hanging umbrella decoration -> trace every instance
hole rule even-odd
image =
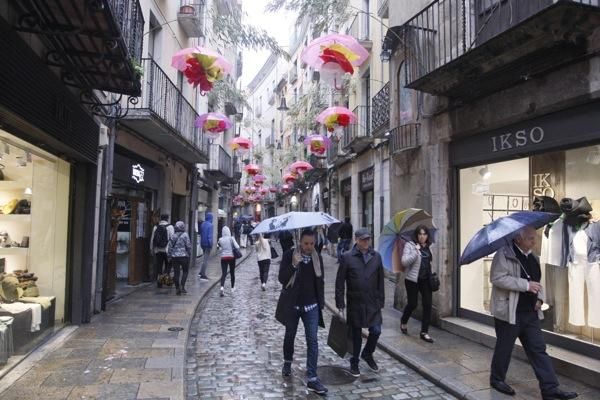
[[[267,179],[266,176],[265,176],[261,174],[256,174],[258,175],[254,175],[252,179],[254,183],[255,186],[262,186],[266,180]]]
[[[259,189],[259,193],[261,196],[265,196],[265,195],[269,194],[269,188],[265,187],[263,187]]]
[[[232,124],[228,117],[220,113],[214,112],[203,114],[196,118],[195,126],[201,128],[206,136],[210,139],[214,140],[218,138],[220,134],[227,130],[231,128]]]
[[[184,74],[188,81],[194,88],[199,87],[201,95],[204,95],[212,90],[215,82],[224,78],[224,76],[230,73],[232,69],[232,65],[222,56],[213,50],[201,47],[184,48],[172,56],[171,65]]]
[[[292,184],[298,179],[296,174],[290,173],[285,173],[282,178],[283,182],[284,182],[289,185]]]
[[[307,171],[312,170],[314,167],[309,163],[305,161],[301,160],[302,161],[298,161],[294,162],[287,167],[291,174],[296,175],[302,175]]]
[[[244,155],[248,153],[252,147],[253,145],[252,141],[246,138],[242,137],[237,137],[233,139],[229,142],[229,144],[230,148],[238,154],[240,155]]]
[[[328,137],[318,134],[308,136],[304,141],[304,144],[307,145],[311,153],[318,155],[323,155],[331,145],[331,141]]]
[[[241,195],[236,195],[233,199],[233,201],[234,205],[238,205],[238,206],[244,203],[244,197]]]
[[[257,189],[255,187],[251,186],[245,186],[243,189],[243,190],[246,194],[250,195],[255,193]]]
[[[343,107],[336,106],[334,107],[330,107],[326,109],[317,116],[316,121],[325,126],[328,132],[334,132],[338,133],[350,124],[354,124],[357,122],[357,118],[355,114],[347,108]]]
[[[248,175],[253,176],[254,176],[260,173],[261,171],[261,167],[256,164],[250,163],[244,167],[244,170]]]
[[[273,193],[277,193],[279,190],[277,186],[271,186],[269,189],[270,192]]]
[[[281,191],[285,193],[288,193],[291,189],[290,185],[286,183],[281,186]]]
[[[348,35],[334,34],[330,34],[318,38],[314,40],[306,46],[301,55],[301,60],[316,70],[320,72],[321,79],[332,86],[337,90],[341,90],[342,77],[346,74],[354,74],[354,67],[361,66],[370,54],[356,39]]]

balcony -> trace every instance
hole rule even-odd
[[[381,18],[389,18],[389,0],[377,0],[377,15]]]
[[[138,0],[99,0],[95,1],[49,0],[42,2],[34,0],[11,1],[17,14],[15,30],[38,35],[48,49],[45,60],[48,65],[59,68],[62,78],[68,85],[76,87],[84,91],[100,90],[135,96],[140,95],[140,79],[135,65],[141,60],[144,20],[141,7]]]
[[[184,97],[176,86],[154,60],[145,58],[142,62],[144,72],[142,84],[142,95],[129,105],[130,111],[121,123],[167,151],[178,156],[185,161],[191,163],[208,163],[207,141],[203,136],[200,129],[195,127],[195,120],[198,115],[193,107]]]
[[[314,168],[304,173],[304,178],[307,183],[315,183],[317,182],[326,176],[328,167],[327,160],[327,156],[318,156],[314,154],[311,154],[308,161]]]
[[[241,163],[238,157],[234,156],[232,161],[232,178],[231,183],[238,184],[241,179],[242,175],[242,170]]]
[[[436,0],[402,26],[399,31],[404,53],[411,55],[407,75],[408,87],[432,94],[470,100],[501,90],[561,66],[589,56],[593,50],[588,45],[589,40],[600,24],[600,6],[598,0],[481,1],[477,0]],[[395,41],[388,30],[387,40]]]
[[[288,79],[289,83],[293,83],[297,81],[298,77],[297,67],[294,64],[290,70],[289,69],[288,75]]]
[[[419,131],[420,124],[416,123],[402,125],[392,129],[390,137],[390,149],[392,154],[397,154],[404,151],[417,148],[420,146]]]
[[[381,137],[389,129],[390,117],[390,98],[389,94],[390,84],[388,81],[383,87],[372,99],[372,135],[375,137]]]
[[[359,153],[366,149],[371,144],[373,140],[371,133],[371,125],[370,106],[358,106],[352,111],[357,117],[357,124],[351,124],[348,129],[344,131],[344,136],[342,140],[342,145],[344,150],[349,150],[354,153]]]
[[[372,48],[372,43],[370,35],[370,25],[369,14],[361,11],[356,14],[353,20],[346,33],[351,36],[358,40],[360,44],[369,50]]]
[[[179,25],[184,31],[188,37],[205,37],[205,0],[180,0],[180,6],[177,14],[177,18]]]
[[[233,178],[232,167],[232,158],[222,146],[212,142],[209,146],[209,159],[208,164],[204,172],[204,176],[215,181],[228,183]]]

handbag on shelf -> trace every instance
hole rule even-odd
[[[234,239],[230,239],[231,244],[232,248],[233,255],[235,259],[238,259],[242,257],[243,255],[240,250],[240,249],[235,247],[233,240]]]
[[[271,245],[270,244],[271,259],[274,259],[278,257],[279,256],[275,248]]]
[[[430,287],[432,292],[435,292],[439,290],[440,286],[440,281],[438,276],[437,273],[434,272],[429,275],[429,281]]]

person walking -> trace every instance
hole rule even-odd
[[[200,280],[205,281],[209,281],[206,273],[209,257],[212,250],[213,244],[213,216],[211,212],[206,212],[205,219],[201,227],[200,235],[201,237],[201,247],[203,251],[203,259],[201,269],[199,273]]]
[[[407,303],[402,313],[400,329],[403,334],[408,334],[408,321],[412,313],[417,306],[418,302],[418,294],[421,293],[422,305],[422,314],[420,338],[429,343],[434,342],[428,332],[431,319],[432,301],[432,292],[430,284],[432,254],[430,249],[431,241],[429,229],[425,225],[420,225],[415,229],[412,240],[405,244],[401,260],[401,264],[406,266],[405,277],[405,286],[407,294]]]
[[[248,235],[251,231],[251,228],[248,222],[249,221],[243,221],[242,224],[241,229],[240,240],[240,244],[241,248],[245,248],[247,247]]]
[[[236,260],[234,256],[233,249],[235,248],[239,249],[240,247],[231,234],[229,227],[225,226],[222,229],[222,235],[217,245],[220,250],[221,268],[222,273],[220,280],[221,285],[220,290],[220,296],[224,297],[224,286],[229,266],[229,270],[231,285],[232,294],[235,290],[235,262]]]
[[[539,322],[544,317],[541,308],[544,301],[544,291],[541,283],[541,270],[538,257],[531,253],[536,244],[537,231],[532,227],[526,227],[508,244],[497,251],[492,262],[490,272],[490,280],[492,287],[490,310],[494,318],[496,341],[490,370],[490,385],[499,392],[510,395],[515,395],[515,391],[505,381],[515,341],[518,336],[538,380],[543,400],[561,400],[577,398],[578,394],[574,392],[564,392],[560,388],[552,362],[546,351],[546,347]]]
[[[186,227],[184,221],[178,221],[175,225],[174,231],[175,231],[169,242],[168,255],[171,260],[172,266],[174,270],[174,278],[176,290],[176,295],[180,295],[187,292],[185,288],[185,284],[187,279],[192,249],[191,241],[186,231]],[[180,278],[180,273],[182,270],[181,279]]]
[[[351,223],[350,217],[346,216],[344,221],[340,227],[338,232],[339,240],[337,250],[338,263],[341,263],[342,259],[342,256],[344,252],[349,250],[353,235],[353,227]]]
[[[271,250],[269,240],[265,238],[261,233],[257,237],[255,246],[257,254],[258,263],[259,269],[259,276],[262,290],[265,291],[270,267],[271,257]]]
[[[327,241],[324,229],[322,226],[319,226],[315,228],[316,236],[316,245],[315,247],[318,253],[321,254],[322,250],[326,244],[328,242]]]
[[[294,241],[293,236],[291,232],[287,230],[279,232],[279,241],[282,248],[282,253],[284,253],[294,247]]]
[[[287,250],[282,256],[278,278],[283,287],[277,305],[275,316],[277,321],[285,326],[285,333],[283,346],[284,360],[282,371],[283,377],[289,377],[292,372],[291,366],[293,361],[294,346],[299,320],[302,319],[305,331],[307,351],[306,364],[307,389],[321,395],[325,394],[328,390],[320,381],[317,374],[318,348],[318,326],[324,327],[322,311],[324,304],[324,282],[323,261],[320,255],[315,251],[315,232],[311,230],[304,230],[301,235],[299,248]]]
[[[344,254],[337,273],[335,288],[335,299],[338,310],[341,315],[346,307],[346,320],[352,331],[353,352],[350,361],[350,373],[356,377],[360,376],[359,363],[359,355],[373,371],[378,371],[379,368],[373,357],[378,340],[381,334],[382,320],[381,310],[384,306],[384,270],[380,254],[371,247],[371,232],[366,228],[361,228],[355,231],[356,242],[352,249]],[[361,355],[362,337],[362,328],[368,328],[369,335]],[[344,294],[346,290],[346,301],[344,301]]]
[[[162,214],[160,217],[160,222],[156,225],[153,228],[150,240],[150,249],[151,253],[155,258],[155,273],[154,279],[157,283],[158,288],[162,288],[162,283],[158,281],[160,275],[170,272],[169,262],[167,252],[169,241],[174,233],[174,228],[169,222],[169,214]]]

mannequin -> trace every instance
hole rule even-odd
[[[584,292],[587,284],[588,302],[588,318],[587,325],[594,327],[600,327],[600,313],[591,311],[595,306],[589,306],[600,303],[600,270],[598,264],[600,257],[600,224],[591,223],[591,214],[592,208],[586,198],[575,199],[563,198],[560,203],[560,208],[563,213],[552,225],[547,236],[542,237],[542,262],[555,266],[568,268],[568,322],[573,325],[580,326],[586,325]],[[560,301],[562,296],[556,296],[556,324],[564,330],[566,324],[563,318],[565,300]],[[557,281],[556,294],[561,291],[562,282]],[[564,303],[560,307],[558,303]]]

